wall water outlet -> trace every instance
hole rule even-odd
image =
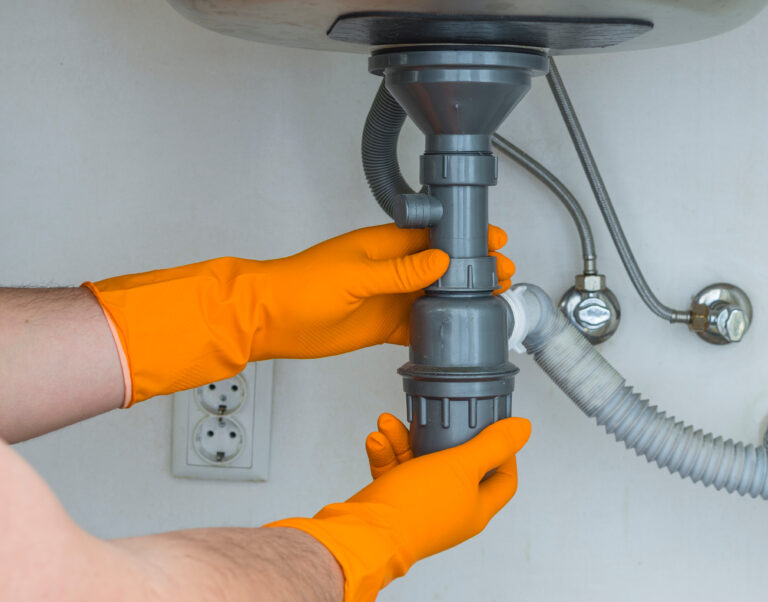
[[[172,470],[173,476],[200,479],[261,481],[267,479],[269,464],[274,361],[265,361],[248,365],[242,373],[230,378],[176,394],[173,403]]]

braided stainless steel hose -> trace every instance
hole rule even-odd
[[[547,79],[558,107],[560,111],[608,229],[627,272],[640,297],[654,314],[672,323],[691,323],[692,315],[690,311],[678,310],[670,307],[661,302],[651,289],[638,264],[623,230],[608,192],[559,72],[554,59],[550,56],[550,68]]]
[[[587,218],[579,202],[572,193],[554,174],[528,154],[508,140],[497,133],[493,136],[492,141],[495,147],[503,154],[517,163],[539,180],[559,199],[572,217],[580,238],[584,263],[584,275],[597,275],[597,258],[594,240],[591,228]]]

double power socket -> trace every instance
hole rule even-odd
[[[269,465],[274,361],[250,363],[243,372],[231,378],[211,383],[175,395],[173,403],[172,470],[174,476],[201,479],[262,481],[268,478]]]

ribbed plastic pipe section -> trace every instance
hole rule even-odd
[[[413,194],[414,192],[403,178],[399,166],[397,154],[397,146],[400,133],[407,114],[388,91],[382,82],[369,112],[364,128],[362,142],[362,159],[364,172],[370,188],[377,202],[389,216],[393,218],[393,208],[396,197],[403,194]]]
[[[554,327],[549,335],[542,338],[540,344],[532,349],[527,338],[525,343],[529,353],[533,353],[535,360],[540,366],[553,380],[588,416],[592,416],[614,396],[617,391],[624,383],[622,376],[601,356],[597,353],[589,342],[571,325],[561,312],[553,312],[549,317]]]
[[[672,473],[726,491],[768,499],[768,452],[765,447],[726,440],[688,425],[653,406],[626,384],[623,378],[560,313],[546,307],[538,326],[525,341],[526,348],[540,366],[577,406],[628,448]],[[541,304],[543,295],[539,289],[532,292]]]
[[[638,393],[634,393],[632,387],[623,386],[605,406],[599,409],[595,416],[597,423],[603,426],[628,448],[668,471],[715,488],[750,496],[768,499],[768,454],[765,447],[726,440],[688,425],[653,406]]]

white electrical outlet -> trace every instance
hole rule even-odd
[[[174,476],[199,479],[266,481],[269,465],[274,361],[264,361],[251,364],[241,373],[234,377],[175,394],[173,402],[172,469]]]

